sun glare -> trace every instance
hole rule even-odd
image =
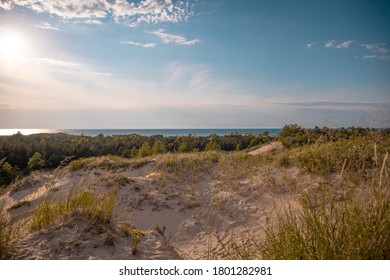
[[[20,60],[24,53],[26,49],[26,43],[24,39],[20,34],[11,32],[6,33],[0,34],[0,59],[5,61],[9,66],[13,66]]]

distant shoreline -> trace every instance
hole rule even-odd
[[[281,128],[237,128],[227,129],[211,128],[209,129],[0,129],[0,136],[4,136],[16,134],[18,132],[24,135],[38,134],[43,133],[64,133],[72,135],[77,135],[96,136],[100,134],[106,136],[139,134],[137,135],[146,136],[161,135],[166,137],[171,136],[185,136],[191,134],[197,136],[208,136],[214,134],[221,136],[229,135],[234,133],[245,134],[255,133],[260,134],[268,130],[269,136],[276,136],[281,130]]]

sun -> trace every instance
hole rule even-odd
[[[20,34],[13,32],[8,32],[4,33],[0,33],[0,59],[6,62],[9,66],[13,66],[21,59],[24,54],[26,50],[26,42],[24,38]]]

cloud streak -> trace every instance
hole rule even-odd
[[[79,69],[83,68],[83,66],[82,64],[66,61],[57,60],[49,58],[35,58],[34,61],[35,61],[42,64],[47,64],[47,65],[63,67],[68,68]]]
[[[161,39],[164,44],[168,44],[185,45],[194,45],[200,43],[200,41],[199,39],[187,40],[184,36],[166,33],[167,32],[163,29],[158,29],[158,30],[150,32],[146,32],[157,36]]]
[[[166,22],[170,22],[175,23],[183,21],[187,21],[190,17],[194,15],[193,10],[195,6],[194,2],[187,0],[145,0],[128,2],[127,0],[91,0],[87,1],[71,0],[0,0],[0,8],[6,10],[10,10],[17,6],[27,8],[40,13],[45,12],[66,20],[78,20],[82,19],[91,20],[91,23],[96,24],[98,19],[103,19],[111,16],[118,22],[134,27],[140,24],[154,24]]]
[[[145,48],[152,48],[156,46],[156,44],[154,43],[150,43],[144,44],[137,42],[132,41],[128,41],[123,43],[129,45],[137,46]]]

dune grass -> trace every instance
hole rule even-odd
[[[30,227],[31,231],[35,231],[43,229],[55,221],[67,216],[74,214],[80,214],[88,218],[93,223],[109,223],[111,218],[113,209],[116,203],[116,198],[115,194],[108,194],[108,193],[99,195],[89,190],[84,191],[74,195],[71,193],[65,201],[55,201],[48,199],[42,202],[37,208],[31,218],[31,222]]]
[[[220,166],[220,170],[223,174],[223,177],[227,175],[232,178],[238,178],[247,175],[256,171],[258,167],[271,160],[272,160],[272,156],[259,154],[257,155],[250,155],[245,152],[236,152],[232,153],[221,155]]]
[[[211,173],[214,165],[219,162],[220,156],[217,152],[196,152],[192,153],[172,154],[163,155],[156,167],[156,171],[158,171],[165,175],[163,177],[168,177],[173,180],[179,182],[188,181],[185,183],[195,183],[201,178]]]
[[[17,228],[8,221],[5,211],[2,210],[4,209],[0,209],[0,259],[7,259],[11,256],[13,249],[14,241],[17,235]]]
[[[75,171],[80,170],[86,168],[89,164],[93,162],[95,160],[92,158],[80,158],[82,159],[73,160],[73,161],[69,163],[68,168],[71,171]]]
[[[281,217],[277,224],[266,231],[266,240],[259,246],[263,259],[320,259],[324,260],[337,259],[390,259],[390,224],[389,185],[373,190],[371,194],[361,197],[357,194],[352,194],[346,201],[336,202],[330,197],[329,193],[318,198],[315,205],[308,196],[304,197],[301,202],[302,210],[298,213],[291,210]]]
[[[283,166],[294,164],[306,171],[320,176],[325,182],[320,190],[314,193],[308,193],[301,198],[299,208],[292,208],[279,214],[274,223],[269,223],[265,230],[265,238],[261,239],[255,235],[245,239],[232,236],[226,240],[218,239],[219,246],[222,250],[222,256],[226,259],[250,259],[254,258],[273,259],[320,259],[324,260],[341,259],[390,259],[390,181],[389,152],[388,140],[377,144],[368,139],[353,139],[336,141],[331,143],[317,144],[296,148],[283,152],[275,157],[276,165]],[[336,193],[343,193],[342,199],[336,199]],[[237,161],[233,165],[241,162]]]
[[[128,168],[126,167],[138,168],[142,167],[152,162],[154,160],[150,157],[129,159],[114,155],[106,155],[108,156],[99,157],[81,158],[70,162],[68,166],[68,170],[72,172],[84,169],[103,168],[107,169]]]

